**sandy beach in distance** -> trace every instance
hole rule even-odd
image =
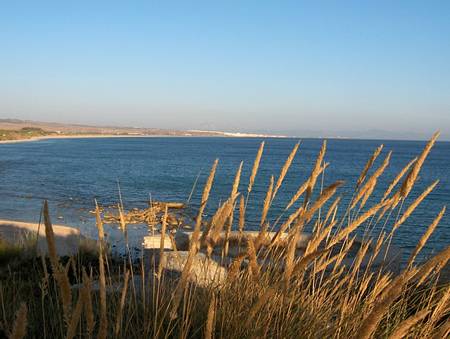
[[[100,138],[127,138],[125,137],[134,138],[142,138],[165,137],[173,137],[169,135],[112,135],[114,134],[108,135],[106,134],[102,135],[94,134],[90,135],[86,135],[53,135],[38,137],[34,137],[26,139],[8,140],[4,140],[0,141],[0,144],[7,144],[16,143],[29,142],[45,140],[54,139],[67,139]]]

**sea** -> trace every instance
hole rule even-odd
[[[148,207],[149,201],[189,202],[189,208],[194,215],[199,204],[203,188],[214,160],[220,159],[204,218],[210,217],[221,203],[228,198],[237,168],[242,160],[243,164],[240,192],[246,194],[250,174],[259,145],[265,140],[265,147],[253,190],[250,194],[246,218],[246,229],[258,230],[263,201],[272,175],[277,179],[283,164],[296,143],[301,142],[298,152],[272,205],[268,218],[273,226],[279,217],[281,221],[290,213],[283,213],[286,204],[310,173],[323,141],[319,139],[270,138],[178,137],[154,137],[142,138],[125,137],[121,138],[91,138],[51,139],[20,143],[0,144],[0,219],[40,222],[43,200],[48,199],[53,223],[77,227],[86,236],[96,238],[95,218],[91,212],[95,206],[95,199],[102,207],[116,204],[122,199],[125,209]],[[411,159],[420,154],[426,141],[328,139],[325,160],[329,165],[323,176],[317,181],[316,192],[337,180],[343,180],[344,184],[336,194],[343,197],[339,213],[343,213],[353,193],[358,176],[373,152],[379,145],[384,144],[383,151],[373,167],[378,168],[388,152],[393,151],[390,163],[366,206],[371,206],[379,201],[390,182]],[[439,183],[404,224],[397,231],[392,243],[403,251],[406,255],[411,252],[422,235],[441,209],[450,203],[450,142],[437,142],[431,152],[422,169],[419,179],[404,206],[403,210],[428,186],[438,179]],[[423,256],[429,256],[450,244],[450,212],[447,212],[423,251]],[[128,235],[134,249],[139,251],[143,236],[150,232],[146,225],[130,225]],[[119,248],[124,243],[122,233],[113,225],[106,225],[109,240]],[[372,236],[376,236],[381,229],[389,230],[393,222],[385,225],[381,222],[372,229]]]

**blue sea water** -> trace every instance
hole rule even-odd
[[[118,202],[118,181],[126,208],[146,207],[150,194],[153,200],[174,201],[186,201],[198,174],[199,180],[192,198],[193,208],[198,205],[203,187],[214,159],[219,158],[219,164],[208,207],[210,213],[229,196],[235,173],[242,159],[244,163],[240,190],[245,192],[256,152],[262,139],[252,138],[198,138],[156,137],[150,138],[53,139],[39,141],[0,145],[0,218],[38,222],[43,200],[48,198],[54,223],[63,224],[79,227],[82,233],[95,238],[95,230],[92,215],[88,211],[94,207],[94,198],[102,205],[110,205]],[[379,183],[369,204],[377,202],[393,177],[413,158],[420,153],[425,145],[424,141],[391,141],[330,139],[328,143],[325,160],[330,163],[323,180],[324,187],[338,180],[344,180],[345,184],[338,192],[346,202],[350,199],[356,181],[367,160],[378,145],[384,144],[383,152],[375,164],[376,169],[388,151],[393,150],[391,162]],[[437,142],[423,168],[418,182],[409,198],[409,203],[435,180],[441,179],[437,187],[397,232],[393,243],[407,252],[411,250],[442,207],[450,203],[450,142]],[[271,175],[278,177],[280,170],[297,139],[265,139],[266,145],[254,188],[250,198],[248,213],[248,228],[257,228],[264,197]],[[275,200],[270,213],[270,220],[275,220],[298,187],[309,175],[322,143],[320,139],[303,139],[298,153]],[[423,252],[428,255],[450,244],[450,217],[446,214]],[[147,230],[145,226],[133,226],[130,230],[131,237],[137,247]],[[117,230],[107,227],[110,239],[119,239],[120,234]]]

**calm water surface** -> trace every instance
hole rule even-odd
[[[81,232],[89,236],[95,236],[92,216],[88,210],[93,208],[95,198],[102,204],[109,205],[118,202],[118,181],[126,208],[146,206],[150,194],[155,200],[186,201],[196,178],[200,172],[200,178],[192,199],[193,207],[199,202],[202,188],[214,159],[219,157],[219,166],[209,205],[213,209],[228,196],[235,172],[242,159],[244,163],[241,189],[245,191],[254,158],[261,139],[231,138],[104,138],[98,139],[63,139],[0,145],[0,219],[11,219],[38,222],[43,199],[49,199],[54,222],[79,227]],[[389,150],[393,151],[391,163],[379,184],[371,203],[379,199],[392,178],[413,158],[421,152],[426,142],[411,141],[334,140],[328,140],[326,161],[330,163],[324,178],[324,186],[340,179],[345,180],[346,184],[340,191],[345,201],[351,198],[351,193],[358,176],[374,149],[383,142],[385,147],[376,167]],[[410,251],[443,205],[450,205],[450,142],[437,142],[423,168],[419,181],[411,195],[410,201],[436,179],[441,179],[438,186],[399,230],[394,242],[406,252]],[[296,139],[266,139],[266,146],[249,207],[249,228],[257,227],[260,211],[271,174],[277,176],[287,156],[297,141]],[[275,219],[297,188],[309,174],[322,142],[316,139],[306,139],[301,141],[299,152],[274,203],[270,218]],[[437,251],[450,243],[450,218],[446,214],[428,244],[425,255]],[[136,247],[140,245],[141,236],[147,233],[146,227],[136,226],[129,231]],[[112,228],[108,228],[110,239],[116,242],[122,235]]]

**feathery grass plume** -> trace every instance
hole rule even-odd
[[[331,249],[326,249],[322,250],[316,250],[316,251],[302,257],[296,262],[291,272],[296,274],[294,275],[298,275],[302,273],[304,273],[303,272],[311,262],[320,257],[323,255],[325,255],[331,251]]]
[[[437,322],[441,316],[445,314],[445,312],[450,312],[450,304],[449,306],[450,298],[450,283],[446,288],[442,295],[442,296],[439,301],[432,313],[430,319],[430,323],[433,324]]]
[[[255,279],[259,276],[260,270],[260,268],[257,261],[257,256],[256,252],[255,243],[252,237],[249,237],[247,241],[247,255],[249,258],[249,264],[250,272],[253,278]]]
[[[177,312],[180,301],[187,284],[190,271],[196,254],[200,246],[199,241],[203,214],[206,204],[208,200],[210,191],[212,186],[215,174],[218,163],[218,159],[216,159],[213,165],[211,170],[202,195],[202,198],[198,213],[194,230],[190,243],[187,259],[182,272],[181,277],[175,289],[174,293],[174,297],[172,301],[172,308],[170,316],[174,320],[177,316]]]
[[[214,323],[215,319],[216,305],[216,297],[214,292],[212,292],[210,303],[208,309],[207,318],[205,328],[204,338],[207,339],[211,339],[213,336]]]
[[[243,261],[247,256],[247,253],[239,253],[234,259],[230,265],[228,269],[227,280],[228,282],[232,282],[236,277],[239,272],[241,265]]]
[[[208,255],[211,255],[213,248],[221,236],[221,233],[225,224],[225,223],[231,214],[234,207],[234,203],[236,196],[229,198],[221,207],[216,213],[211,224],[211,232],[210,237],[206,239],[207,245]]]
[[[58,258],[56,250],[55,240],[52,223],[50,218],[48,204],[47,200],[45,200],[43,210],[45,230],[51,266],[52,266],[53,274],[58,285],[60,293],[60,297],[63,305],[64,318],[67,324],[69,324],[71,315],[72,299],[72,294],[71,289],[70,282],[64,269],[61,265]]]
[[[338,207],[341,200],[341,196],[340,196],[335,199],[335,200],[331,205],[328,210],[324,220],[324,224],[326,224],[331,217],[331,221],[335,221],[335,216],[337,212]]]
[[[120,303],[119,307],[117,311],[115,327],[115,332],[114,332],[116,337],[119,337],[122,324],[123,312],[125,304],[126,296],[128,288],[129,275],[129,271],[128,269],[125,273],[122,291],[121,294]],[[166,205],[166,209],[167,211],[167,207]]]
[[[353,282],[353,279],[355,275],[359,270],[361,266],[361,264],[368,251],[371,246],[371,241],[369,240],[370,241],[363,242],[357,253],[353,263],[352,265],[353,269],[353,273],[350,282]]]
[[[309,222],[317,210],[331,198],[334,194],[339,186],[343,184],[343,181],[337,181],[323,190],[322,194],[319,197],[309,209],[304,211],[299,215],[297,220],[291,232],[290,239],[288,243],[288,248],[286,253],[285,266],[285,279],[287,285],[292,273],[295,254],[297,243],[302,229],[305,223]],[[272,245],[276,241],[277,233],[272,240]]]
[[[436,132],[432,137],[425,147],[423,151],[408,174],[400,189],[400,194],[402,198],[406,198],[410,192],[418,176],[422,166],[431,149],[439,136],[441,132]]]
[[[369,218],[375,214],[383,207],[388,203],[384,202],[380,202],[372,207],[350,223],[347,227],[338,232],[337,234],[333,236],[330,242],[329,246],[333,246],[345,238]]]
[[[335,193],[338,187],[344,183],[343,181],[337,181],[326,188],[325,188],[320,196],[308,210],[306,210],[302,207],[292,214],[284,224],[280,228],[272,239],[270,246],[274,246],[280,239],[281,235],[294,220],[297,219],[295,226],[299,229],[306,223],[309,222],[317,210],[323,206]],[[291,248],[288,252],[289,261],[293,260],[293,253],[295,253],[295,248]],[[297,240],[295,242],[298,240],[298,236],[296,236]]]
[[[229,238],[233,224],[235,204],[235,201],[233,201],[233,207],[230,215],[228,219],[225,236],[224,255],[227,256],[228,254],[229,242]],[[241,161],[234,180],[232,188],[231,196],[237,196],[240,180],[243,165],[243,161]]]
[[[437,180],[431,185],[410,205],[403,214],[401,218],[394,224],[393,231],[395,231],[400,225],[404,223],[413,212],[416,208],[426,197],[435,187],[439,182],[439,180]]]
[[[389,339],[401,339],[406,337],[410,329],[427,316],[430,312],[430,310],[424,309],[413,315],[404,320],[398,325],[394,331],[389,337]]]
[[[414,261],[417,255],[426,243],[429,238],[434,231],[437,226],[438,225],[446,210],[446,207],[444,206],[438,215],[429,226],[426,231],[421,238],[416,246],[416,247],[408,260],[408,266],[413,264]]]
[[[247,193],[247,198],[248,200],[248,196],[252,190],[253,185],[258,171],[259,166],[263,151],[265,143],[264,140],[260,145],[260,146],[257,153],[253,166],[247,190],[248,194]]]
[[[419,279],[417,286],[419,286],[425,281],[428,276],[436,267],[438,271],[450,260],[450,246],[447,246],[445,249],[438,253],[426,262],[420,266],[417,273],[414,277],[415,279]]]
[[[322,163],[325,155],[327,143],[325,139],[322,144],[322,146],[318,156],[314,167],[311,173],[310,177],[308,181],[308,185],[306,189],[305,205],[305,207],[311,196],[318,177],[320,175],[322,167]]]
[[[270,201],[272,202],[281,186],[284,179],[294,159],[298,149],[300,143],[297,143],[292,150],[287,159],[281,170],[280,174],[277,180],[275,187],[273,191],[273,194]]]
[[[240,199],[239,210],[239,221],[238,228],[240,233],[242,233],[244,229],[245,225],[244,212],[245,214],[245,201],[243,196],[242,195]]]
[[[76,305],[68,326],[66,338],[71,339],[75,337],[77,329],[83,308],[83,299],[81,295],[79,295]]]
[[[164,246],[167,223],[168,209],[168,207],[166,203],[165,210],[162,221],[161,230],[160,244],[159,259],[158,273],[157,274],[158,280],[160,280],[163,268],[163,258]]]
[[[332,229],[336,224],[336,220],[335,220],[329,223],[329,225],[315,233],[308,243],[304,255],[307,255],[315,251],[326,237],[328,236]]]
[[[56,249],[55,240],[53,229],[49,213],[48,203],[46,199],[44,202],[43,212],[45,229],[45,231],[47,244],[50,261],[53,267],[52,267],[54,271],[57,271],[60,265]]]
[[[308,188],[311,177],[309,177],[298,189],[285,208],[285,210],[287,210],[294,204],[295,204],[302,195],[306,190]],[[329,163],[325,163],[320,169],[318,173],[317,172],[317,176],[321,176],[320,175],[329,165]]]
[[[291,231],[289,233],[288,239],[287,250],[285,256],[285,266],[284,277],[285,289],[288,289],[289,284],[294,268],[295,253],[297,248],[297,244],[302,230],[304,225],[303,216],[303,212],[299,217]]]
[[[83,267],[82,273],[83,285],[81,291],[81,295],[83,299],[84,313],[86,320],[87,329],[89,337],[93,334],[95,324],[91,293],[92,288],[91,287],[91,280]]]
[[[104,262],[104,235],[103,222],[100,214],[100,210],[98,205],[95,200],[96,207],[95,211],[96,215],[96,222],[98,233],[99,252],[98,256],[99,262],[99,283],[100,305],[100,321],[98,335],[98,339],[106,339],[107,335],[107,329],[108,325],[107,314],[106,288],[106,282]]]
[[[384,146],[385,145],[380,145],[374,152],[371,157],[366,164],[357,181],[356,185],[356,189],[360,188],[359,187],[365,179],[367,175],[368,172],[377,158],[381,152]]]
[[[11,334],[9,337],[11,339],[21,339],[25,337],[27,330],[26,331],[27,325],[27,307],[26,305],[23,301],[20,305],[19,309],[16,314],[16,316]]]
[[[450,322],[447,321],[437,329],[433,335],[432,339],[437,339],[448,338],[448,337],[450,334]]]
[[[225,223],[228,219],[232,212],[234,207],[234,202],[238,194],[229,198],[222,204],[220,206],[208,224],[200,239],[200,244],[206,243],[210,240],[214,239],[216,241],[222,230]]]
[[[352,203],[350,208],[353,209],[360,200],[362,199],[361,203],[360,208],[364,208],[363,207],[373,191],[377,183],[378,179],[384,171],[388,165],[392,154],[392,152],[389,152],[382,164],[367,181],[361,188]]]
[[[405,284],[406,284],[410,277],[409,272],[404,272],[395,279],[388,285],[383,293],[382,297],[376,302],[373,308],[363,320],[354,338],[363,339],[369,339],[376,330],[380,321],[384,315],[388,310],[390,306],[401,293]]]
[[[248,314],[247,320],[245,324],[245,328],[246,326],[247,328],[251,326],[253,320],[257,314],[266,303],[276,295],[276,293],[274,289],[269,287],[261,296],[254,305],[253,305]]]
[[[417,157],[412,160],[401,170],[390,184],[384,194],[382,200],[385,200],[389,195],[401,179],[413,164],[417,161]]]
[[[273,190],[274,181],[274,177],[272,176],[271,176],[270,182],[264,201],[261,219],[260,223],[260,227],[263,227],[264,223],[265,223],[268,211],[269,210],[272,199],[272,193],[276,193]]]
[[[304,221],[309,222],[317,211],[318,210],[334,195],[338,187],[342,185],[345,181],[338,180],[324,189],[321,194],[311,207],[304,211],[306,212],[301,215],[301,217]]]
[[[296,210],[296,211],[291,214],[288,218],[280,227],[273,238],[272,239],[270,246],[271,247],[275,246],[280,240],[282,235],[290,226],[304,211],[303,205]]]
[[[328,209],[324,220],[317,225],[318,226],[314,228],[314,232],[318,234],[321,230],[324,224],[325,226],[331,218],[331,221],[329,222],[335,222],[335,218],[337,211],[339,203],[340,203],[341,197],[337,197],[335,200]]]
[[[288,204],[285,208],[285,210],[287,210],[294,204],[296,203],[301,196],[306,190],[309,184],[309,177],[298,189],[297,191],[291,199]]]

